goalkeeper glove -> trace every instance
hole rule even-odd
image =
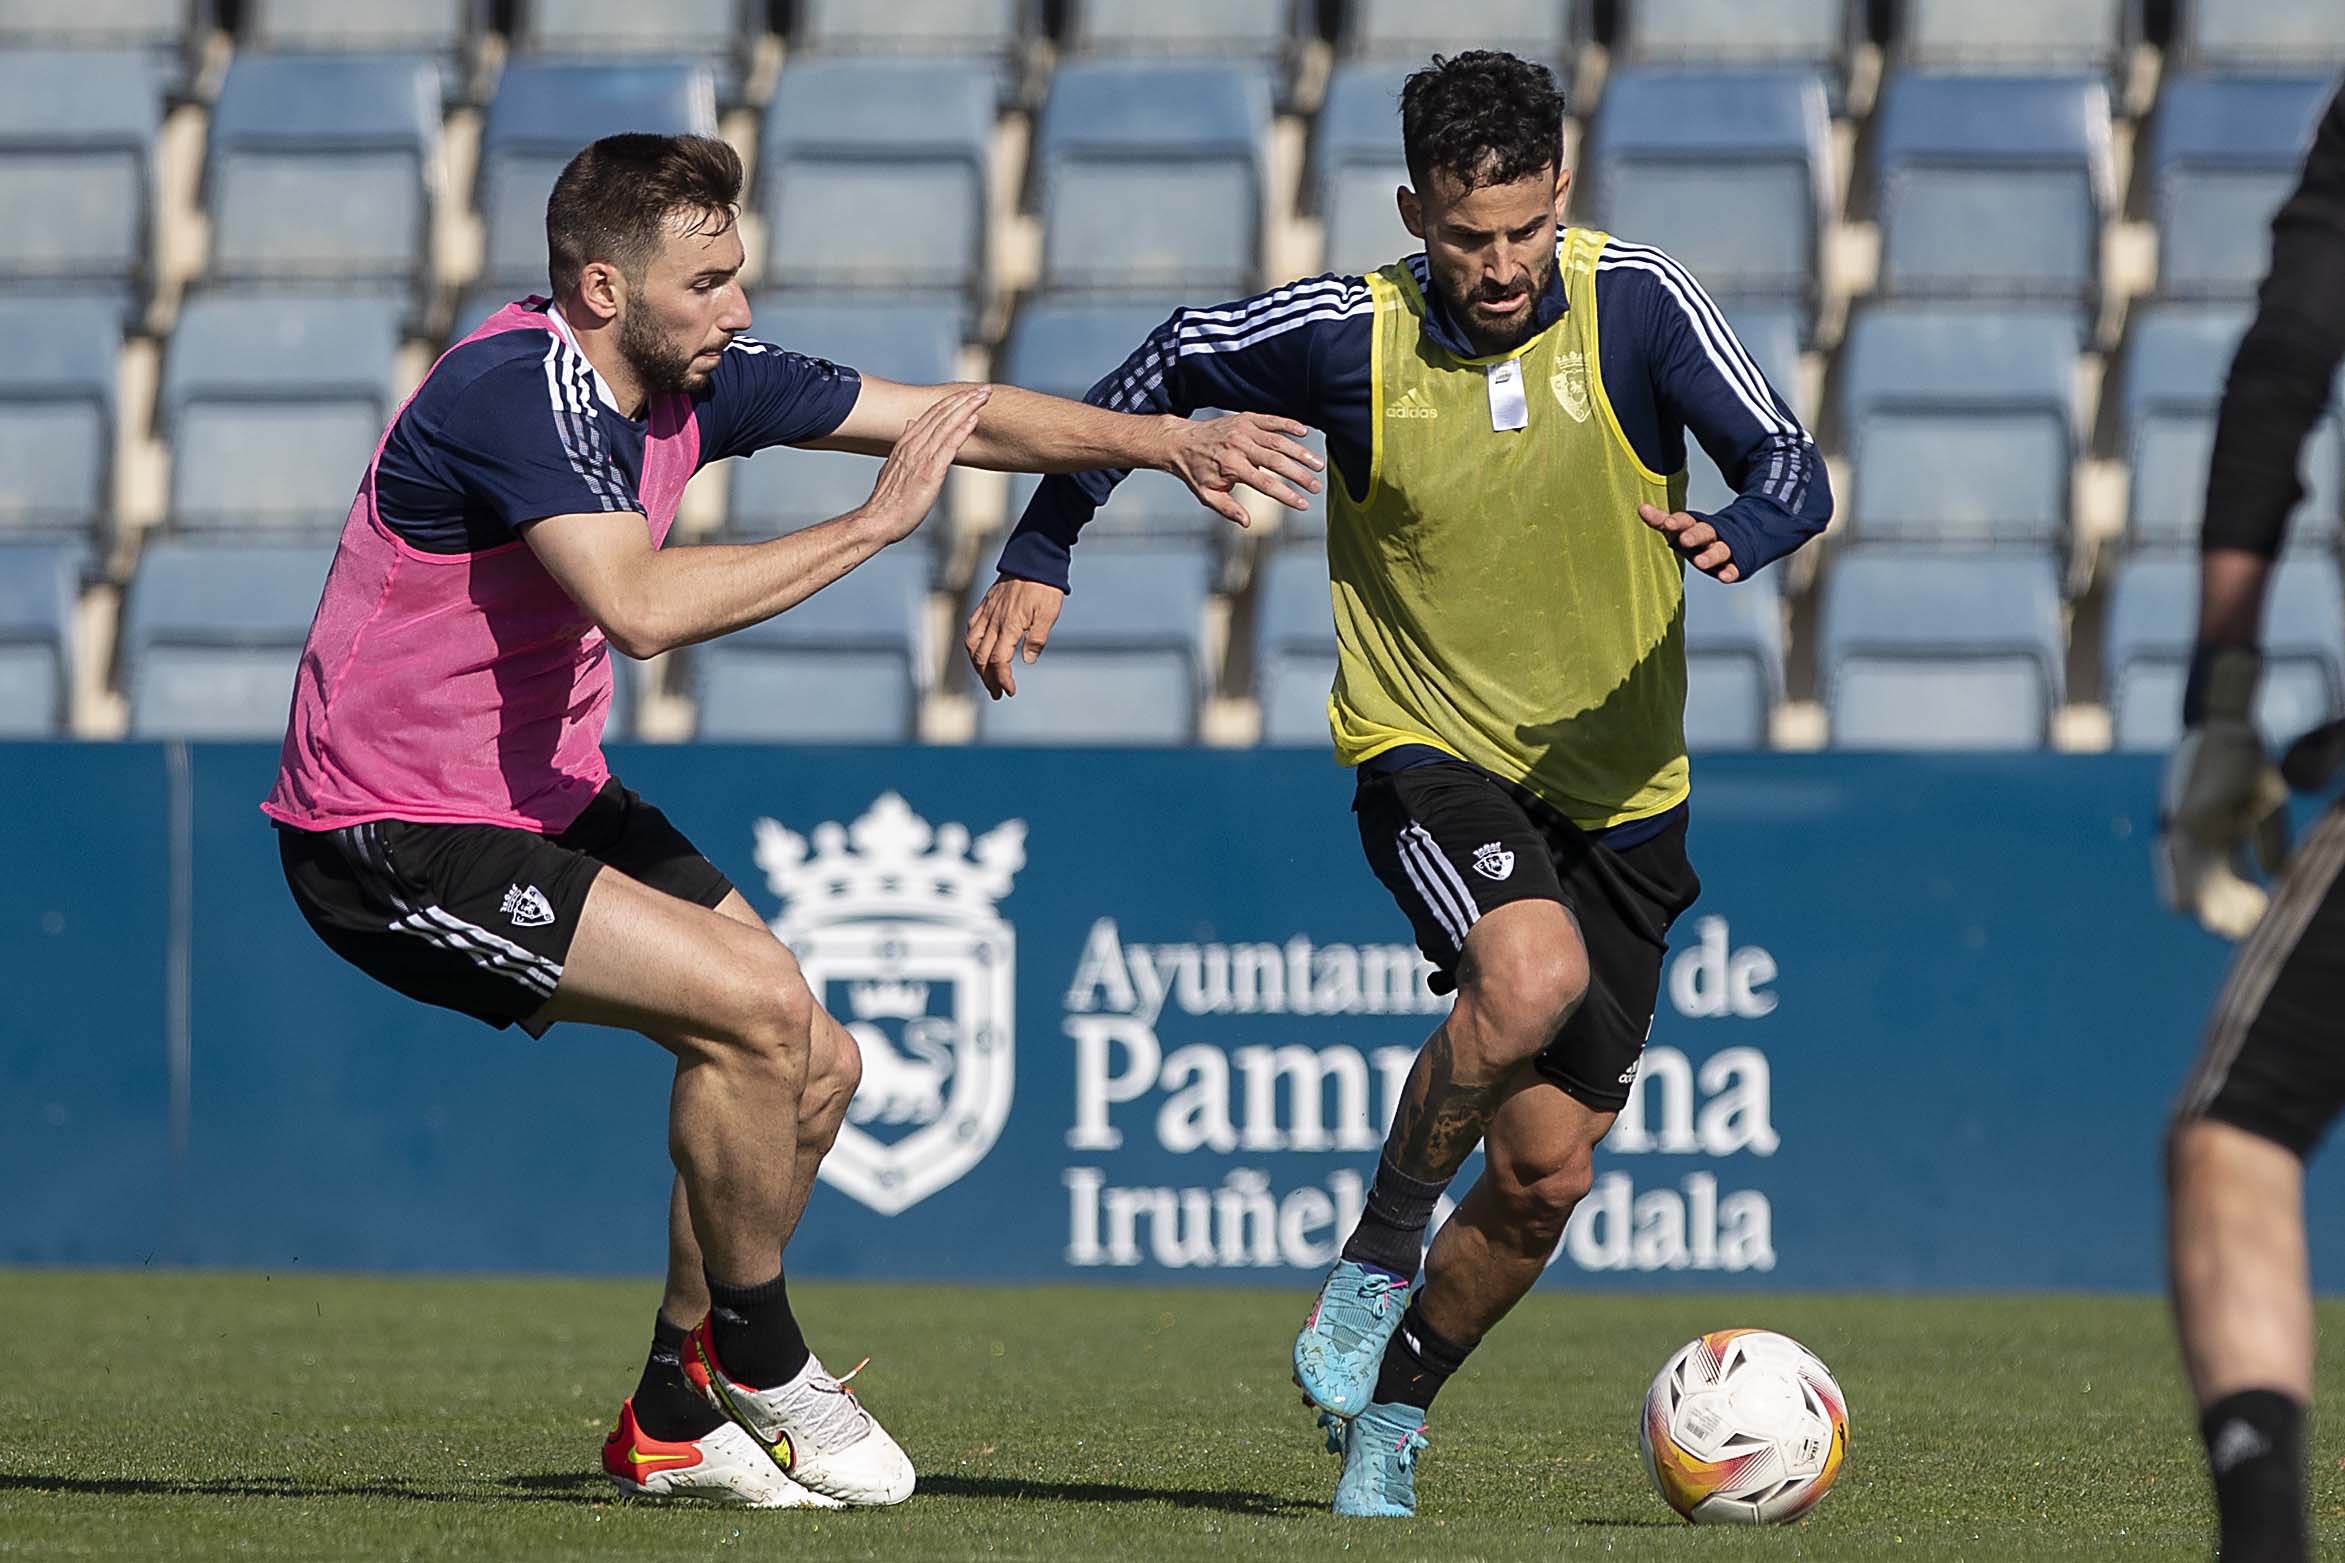
[[[2286,784],[2267,755],[2250,713],[2261,670],[2261,656],[2249,647],[2202,647],[2195,659],[2185,705],[2186,730],[2166,769],[2155,858],[2161,898],[2172,910],[2187,911],[2212,932],[2233,941],[2247,935],[2267,909],[2268,893],[2247,874],[2251,855],[2267,874],[2278,872],[2287,849]]]

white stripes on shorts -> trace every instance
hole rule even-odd
[[[510,979],[541,997],[551,997],[563,973],[562,964],[459,918],[441,906],[416,904],[407,894],[374,824],[348,827],[345,833],[364,859],[380,875],[383,888],[404,915],[387,926],[392,931],[412,936],[465,957],[482,969]]]
[[[1396,838],[1398,857],[1416,891],[1457,948],[1461,953],[1468,933],[1481,912],[1461,874],[1422,825],[1412,820],[1399,831]]]

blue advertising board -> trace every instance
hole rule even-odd
[[[1329,1260],[1355,1215],[1408,1062],[1442,1011],[1403,921],[1362,860],[1344,773],[1311,752],[762,748],[710,745],[615,748],[614,768],[672,816],[771,921],[865,1054],[865,1080],[791,1253],[793,1274],[956,1280],[1121,1279],[1299,1283]],[[2138,757],[1752,755],[1699,761],[1690,848],[1705,894],[1675,931],[1646,1065],[1550,1272],[1561,1285],[1813,1288],[2152,1288],[2161,1270],[2156,1167],[2164,1113],[2223,969],[2224,947],[2154,904],[2148,866],[2155,763]],[[640,1273],[661,1263],[668,1059],[637,1036],[568,1025],[537,1041],[399,999],[333,958],[297,919],[256,804],[275,767],[273,746],[57,745],[0,748],[20,806],[0,829],[7,1007],[0,1015],[0,1169],[45,1197],[0,1209],[0,1262],[175,1262],[250,1266]],[[2335,1174],[2314,1177],[2316,1273],[2337,1276]]]

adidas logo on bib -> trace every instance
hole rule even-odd
[[[555,920],[553,909],[542,891],[535,886],[525,887],[511,885],[501,902],[501,911],[515,927],[530,928],[548,926]]]
[[[1420,386],[1411,385],[1385,409],[1385,417],[1392,418],[1436,419],[1440,413]]]

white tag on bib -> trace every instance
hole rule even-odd
[[[1510,358],[1488,367],[1487,378],[1491,423],[1494,433],[1527,428],[1528,414],[1520,358]]]

